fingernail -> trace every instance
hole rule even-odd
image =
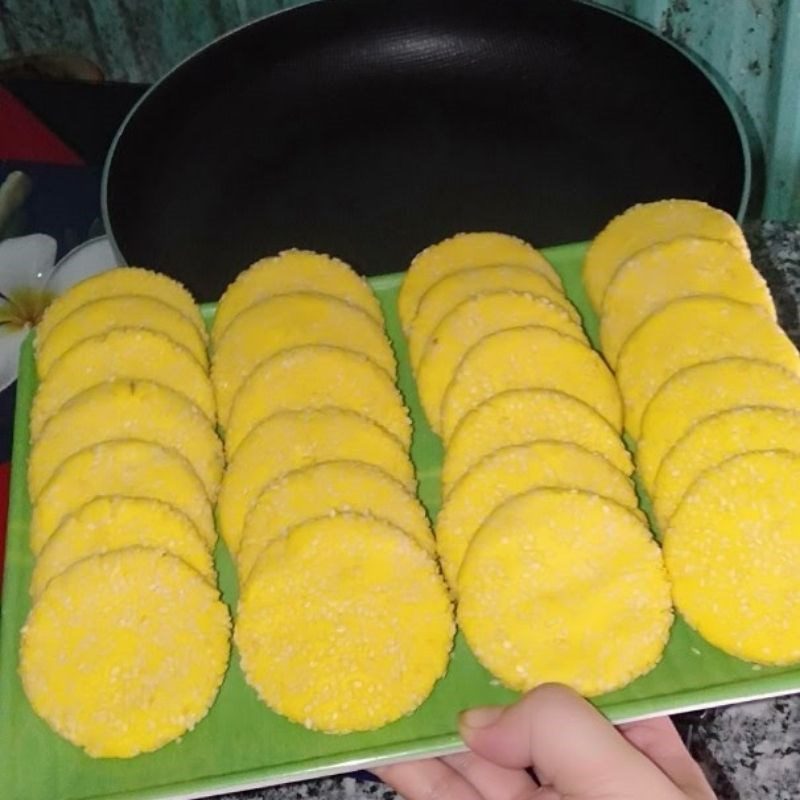
[[[465,726],[472,729],[479,729],[488,727],[497,721],[504,711],[503,707],[492,706],[476,708],[466,711],[461,714],[460,719],[461,723]]]

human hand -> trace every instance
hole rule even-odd
[[[409,800],[712,800],[716,797],[668,717],[624,724],[616,730],[593,706],[569,688],[549,683],[536,688],[511,707],[486,707],[465,712],[460,719],[460,734],[471,751],[438,759],[401,763],[372,770]],[[526,768],[532,769],[538,780],[533,779]]]

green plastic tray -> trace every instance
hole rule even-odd
[[[477,662],[459,636],[448,673],[417,713],[374,732],[335,736],[311,732],[268,711],[245,683],[234,651],[228,673],[213,709],[192,733],[154,753],[127,760],[94,760],[50,731],[28,706],[17,672],[18,635],[29,609],[28,585],[33,561],[27,544],[30,509],[24,480],[28,447],[28,415],[36,381],[30,336],[21,355],[14,434],[11,490],[0,643],[0,793],[11,800],[83,800],[87,798],[187,798],[341,772],[389,761],[449,753],[462,748],[456,727],[457,713],[473,705],[511,702],[516,694],[499,686]],[[675,624],[664,658],[655,670],[624,689],[598,698],[597,705],[616,722],[800,690],[800,668],[760,668],[725,655],[707,644],[679,619]],[[371,281],[381,301],[399,361],[399,379],[416,425],[412,453],[418,471],[421,498],[434,516],[439,504],[438,472],[441,460],[441,444],[425,424],[412,382],[394,305],[402,275],[384,275]],[[580,266],[586,246],[574,244],[543,251],[562,276],[567,293],[582,313],[588,334],[594,339],[597,327],[580,283]],[[236,589],[233,567],[222,545],[216,552],[221,586],[226,600],[235,609]],[[210,318],[214,307],[203,309]]]

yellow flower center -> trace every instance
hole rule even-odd
[[[36,288],[21,287],[6,295],[4,302],[0,301],[0,325],[16,329],[22,329],[36,325],[40,320],[45,310],[55,296],[53,292]]]

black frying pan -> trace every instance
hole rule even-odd
[[[122,127],[107,162],[104,186],[106,223],[127,263],[153,266],[181,279],[202,300],[216,299],[235,274],[259,257],[294,245],[334,253],[367,274],[397,271],[422,247],[460,230],[497,230],[517,234],[540,246],[591,238],[612,216],[634,202],[666,197],[695,197],[740,215],[749,196],[750,171],[748,150],[736,116],[707,76],[681,52],[644,28],[591,5],[563,0],[325,0],[269,16],[222,38],[180,65],[145,96]]]

